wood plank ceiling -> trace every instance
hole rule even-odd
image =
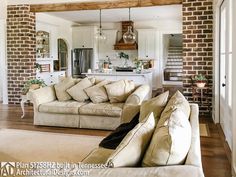
[[[31,11],[34,12],[51,12],[70,11],[89,10],[107,9],[122,8],[137,7],[141,7],[156,6],[167,5],[182,4],[182,0],[117,0],[115,1],[93,2],[89,2],[71,3],[64,3],[44,4],[37,4],[31,5]]]

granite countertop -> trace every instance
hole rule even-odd
[[[142,73],[130,72],[119,72],[113,71],[109,73],[110,72],[106,73],[98,72],[97,71],[90,73],[84,73],[82,74],[89,75],[109,75],[113,76],[111,75],[117,75],[115,76],[120,75],[135,76],[137,76],[149,74],[153,72],[149,70],[145,70],[145,71],[140,72]]]

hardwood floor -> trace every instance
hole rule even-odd
[[[227,145],[224,140],[224,136],[219,126],[215,125],[210,118],[206,117],[201,117],[199,122],[208,124],[210,132],[210,137],[201,137],[201,143],[202,161],[205,177],[231,177],[231,168],[230,164],[231,154]],[[108,135],[111,131],[93,130],[80,129],[66,128],[52,127],[34,126],[33,123],[33,110],[31,106],[27,106],[25,110],[26,114],[25,113],[25,118],[21,119],[20,117],[22,113],[20,106],[8,105],[10,106],[0,104],[0,128],[5,128],[18,129],[38,131],[52,132],[73,134],[96,135],[104,136]]]

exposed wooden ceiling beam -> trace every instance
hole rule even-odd
[[[31,11],[34,12],[51,12],[70,11],[89,10],[108,9],[120,8],[137,7],[159,6],[163,5],[167,5],[182,4],[182,0],[118,0],[114,1],[95,2],[67,3],[61,3],[55,4],[57,3],[51,4],[37,4],[31,5]]]

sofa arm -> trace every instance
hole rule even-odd
[[[48,86],[46,87],[45,87],[35,90],[29,92],[29,97],[32,102],[33,102],[34,106],[34,108],[38,108],[39,105],[45,103],[50,102],[56,100],[56,98],[55,91],[53,86]]]
[[[147,85],[141,85],[128,97],[123,108],[121,120],[121,123],[127,123],[131,121],[134,117],[140,110],[140,106],[142,102],[148,94],[150,90],[150,87]]]
[[[123,123],[127,123],[131,121],[140,110],[140,105],[133,105],[125,104],[123,108],[121,119],[121,124]]]
[[[130,94],[126,101],[125,104],[138,105],[140,105],[145,98],[148,94],[150,90],[150,87],[147,85],[143,85],[139,86],[131,95]]]

